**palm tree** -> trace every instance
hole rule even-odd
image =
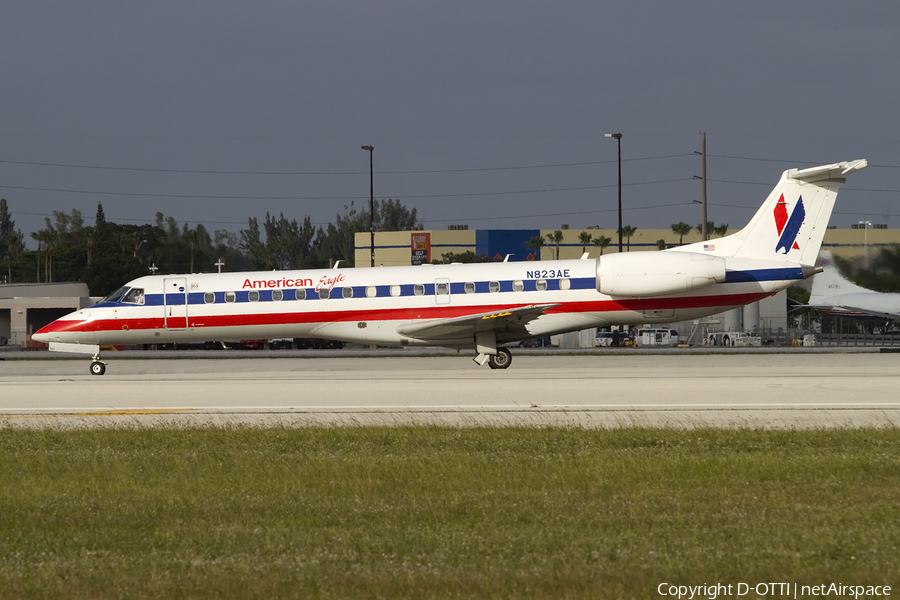
[[[559,244],[563,241],[564,235],[561,230],[556,230],[551,234],[547,234],[546,237],[549,243],[555,244],[555,256],[556,260],[559,260]]]
[[[713,232],[720,237],[724,237],[727,233],[729,225],[726,223],[713,228]]]
[[[690,225],[684,222],[679,222],[671,225],[672,230],[675,234],[679,236],[679,245],[683,245],[683,237],[691,232],[692,228]]]
[[[531,238],[525,243],[526,247],[530,249],[535,251],[537,260],[541,260],[542,247],[545,245],[545,240],[543,236],[539,235]]]
[[[706,229],[708,235],[712,233],[714,228],[714,222],[712,221],[707,221],[707,225]],[[703,226],[702,223],[696,226],[696,229],[698,233],[702,235],[703,230]]]
[[[600,255],[602,256],[604,247],[605,249],[611,242],[611,238],[601,235],[593,240],[594,245],[600,248]]]
[[[626,238],[627,245],[625,250],[630,252],[630,239],[636,232],[639,228],[629,225],[624,225],[621,230],[622,236]]]
[[[579,235],[579,240],[583,245],[582,254],[586,253],[586,246],[592,242],[592,234],[587,231],[582,231]]]

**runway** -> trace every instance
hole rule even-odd
[[[517,354],[509,370],[493,370],[475,365],[468,355],[404,356],[401,350],[384,356],[339,355],[324,357],[262,355],[258,358],[235,357],[191,358],[188,352],[169,358],[103,357],[110,362],[106,376],[97,377],[87,374],[88,360],[49,360],[46,355],[0,361],[0,427],[220,426],[237,425],[301,427],[339,425],[562,426],[595,427],[641,426],[806,428],[815,427],[900,426],[900,355],[872,353],[680,353],[675,349],[669,353]]]

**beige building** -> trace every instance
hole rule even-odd
[[[526,246],[527,240],[539,235],[545,238],[556,230],[550,229],[521,230],[448,230],[381,232],[375,234],[375,266],[392,266],[418,264],[414,261],[423,258],[425,262],[441,259],[442,255],[449,252],[460,254],[469,251],[502,260],[509,253],[511,261],[538,259],[533,250]],[[829,249],[834,255],[850,258],[859,258],[868,254],[874,256],[878,249],[900,243],[900,229],[839,229],[834,228],[827,230],[822,249]],[[563,229],[563,240],[559,246],[559,259],[579,259],[586,250],[592,259],[600,254],[601,250],[592,244],[584,245],[579,241],[580,234],[586,232],[596,239],[602,236],[612,240],[602,253],[618,252],[618,234],[612,229]],[[660,239],[667,245],[678,245],[680,239],[669,229],[638,229],[629,241],[623,239],[623,248],[630,246],[630,251],[658,251]],[[357,266],[369,266],[371,259],[370,235],[367,231],[355,235],[355,262]],[[541,260],[552,260],[556,253],[556,246],[545,242],[540,254]],[[701,241],[700,234],[694,230],[683,238],[684,245]],[[730,229],[729,234],[737,232]]]

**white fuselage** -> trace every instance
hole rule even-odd
[[[611,256],[600,259],[318,270],[148,276],[128,282],[121,295],[73,313],[45,327],[33,337],[40,341],[86,344],[129,344],[312,337],[385,345],[435,345],[459,348],[476,347],[471,327],[461,327],[458,335],[443,333],[440,338],[401,332],[418,323],[453,320],[479,314],[486,319],[512,309],[536,305],[553,305],[521,326],[511,325],[495,332],[497,344],[581,329],[624,324],[659,323],[697,318],[755,301],[804,277],[797,265],[730,259],[723,282],[706,282],[688,291],[650,296],[611,296],[598,292],[602,262]],[[664,253],[645,252],[640,260],[650,264]],[[657,278],[651,273],[644,288]]]

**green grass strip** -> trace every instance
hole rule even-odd
[[[724,430],[468,428],[412,427],[400,428],[15,430],[0,428],[0,598],[580,598],[655,597],[659,583],[685,584],[794,581],[811,585],[832,582],[900,586],[900,429],[875,429],[791,431]]]

